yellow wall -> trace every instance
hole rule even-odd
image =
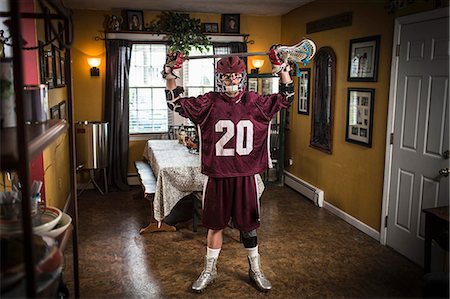
[[[92,120],[99,121],[103,120],[102,111],[104,96],[106,51],[104,41],[100,40],[96,42],[95,37],[104,36],[103,31],[105,19],[105,15],[120,14],[119,10],[112,12],[105,11],[74,10],[74,14],[73,18],[75,27],[74,35],[75,41],[72,49],[73,89],[75,108],[75,121],[88,120]],[[275,17],[269,17],[249,16],[241,15],[240,29],[241,33],[250,34],[249,40],[255,41],[247,46],[249,51],[268,51],[271,45],[281,41],[281,16]],[[145,145],[145,141],[130,141],[129,162],[129,172],[134,174],[135,170],[133,162],[142,159],[142,154]],[[90,77],[89,72],[89,67],[86,61],[88,57],[98,57],[102,58],[102,62],[100,66],[100,77]],[[199,18],[203,22],[211,22],[220,23],[221,14],[207,14],[193,13],[189,15],[194,18]],[[144,16],[145,24],[157,18],[160,12],[145,12]],[[270,72],[270,63],[267,57],[263,57],[265,61],[265,65],[261,68],[261,72]],[[249,69],[252,68],[251,63],[252,58],[249,58]]]
[[[69,174],[70,169],[69,165],[69,144],[68,133],[65,133],[55,140],[54,142],[44,149],[43,154],[44,177],[45,193],[45,199],[47,205],[56,207],[62,210],[64,207],[70,191],[70,178]],[[48,105],[49,109],[54,106],[65,100],[67,104],[67,87],[60,87],[58,88],[53,88],[48,90]],[[37,20],[36,23],[37,28],[36,35],[37,40],[45,41],[44,26],[44,22],[41,20]],[[57,26],[55,21],[53,21],[54,26]],[[39,9],[39,5],[36,5],[37,9]],[[54,45],[58,45],[55,41]]]
[[[292,108],[291,130],[287,131],[286,144],[286,158],[293,158],[293,165],[286,168],[289,172],[324,190],[326,201],[354,217],[378,231],[380,227],[384,169],[385,145],[387,120],[392,44],[395,15],[387,13],[384,7],[385,1],[336,1],[318,0],[286,14],[282,20],[282,38],[284,43],[293,43],[303,36],[310,38],[316,42],[318,48],[329,46],[336,52],[336,77],[334,107],[334,125],[332,133],[333,143],[333,153],[329,155],[309,147],[311,124],[311,116],[297,114],[297,100]],[[349,87],[375,88],[373,137],[371,149],[350,143],[345,141],[347,91]],[[381,35],[379,68],[377,82],[347,82],[349,40],[373,35]],[[353,12],[353,22],[351,26],[306,35],[306,23],[349,11]],[[313,64],[306,66],[312,68]]]
[[[108,12],[100,11],[91,11],[87,10],[79,11],[75,10],[73,15],[74,27],[74,35],[75,39],[72,48],[72,64],[73,78],[74,114],[75,121],[103,121],[103,106],[104,94],[106,55],[105,44],[103,40],[96,41],[95,36],[105,36],[102,32],[103,23]],[[100,72],[100,77],[90,77],[90,67],[87,63],[87,58],[98,57],[102,59],[101,65],[99,66]]]
[[[271,45],[276,43],[293,44],[306,35],[306,22],[316,20],[348,11],[353,11],[353,26],[345,27],[311,34],[307,36],[315,41],[318,47],[329,46],[333,48],[337,56],[333,140],[333,155],[328,155],[309,147],[310,125],[311,117],[297,114],[297,102],[293,105],[291,113],[291,127],[287,134],[286,143],[287,147],[286,158],[292,157],[294,164],[287,170],[295,175],[323,189],[325,193],[327,201],[373,228],[379,231],[384,169],[384,157],[392,43],[394,17],[413,13],[433,8],[434,1],[420,1],[394,14],[388,14],[384,7],[386,1],[340,1],[318,0],[282,16],[266,17],[241,15],[241,32],[249,34],[249,40],[255,42],[248,45],[248,51],[253,52],[267,51]],[[112,13],[107,11],[74,10],[75,42],[72,49],[73,64],[73,82],[76,120],[102,120],[102,111],[104,92],[105,64],[105,52],[104,41],[96,41],[95,36],[102,36],[106,16]],[[375,101],[372,149],[345,142],[345,132],[347,87],[360,87],[375,88]],[[381,45],[378,81],[370,83],[347,82],[348,47],[350,39],[381,34]],[[133,161],[140,159],[145,145],[145,141],[130,141],[129,172],[135,172]],[[102,58],[99,78],[90,77],[86,59],[93,56]],[[192,13],[191,17],[199,18],[204,22],[215,22],[220,24],[220,14],[208,14]],[[144,16],[145,24],[156,18],[161,12],[145,11]],[[265,73],[270,72],[270,64],[266,56],[265,63],[260,72]],[[249,70],[251,67],[252,56],[249,60]],[[113,14],[121,14],[116,9]]]

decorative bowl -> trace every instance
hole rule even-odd
[[[58,236],[64,232],[71,223],[72,222],[72,218],[68,214],[64,213],[62,213],[62,217],[54,228],[48,231],[40,233],[40,235],[48,236],[54,238],[58,237]]]
[[[58,208],[49,206],[46,206],[44,211],[43,211],[41,215],[39,215],[37,221],[37,225],[33,227],[33,231],[37,234],[41,234],[49,231],[53,229],[57,224],[60,220],[62,216],[62,212]]]

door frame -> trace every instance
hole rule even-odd
[[[390,136],[394,131],[397,82],[399,58],[397,55],[397,45],[399,45],[401,36],[402,26],[418,22],[447,17],[449,16],[449,11],[447,7],[437,9],[425,12],[396,18],[394,25],[394,31],[392,55],[390,87],[389,96],[386,138],[385,163],[382,204],[380,235],[380,243],[386,245],[387,234],[386,219],[388,212],[390,192],[391,175],[393,146],[390,142]]]

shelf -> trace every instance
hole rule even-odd
[[[109,31],[105,33],[106,39],[122,39],[134,41],[148,42],[163,41],[167,41],[167,33],[158,33],[146,31]],[[248,38],[250,34],[225,33],[206,33],[206,35],[210,40],[212,42],[245,42]]]
[[[39,124],[33,124],[25,125],[25,129],[27,133],[29,159],[32,160],[35,156],[67,130],[68,126],[65,120],[50,120],[45,123]],[[17,128],[3,128],[1,131],[1,150],[0,152],[1,170],[13,170],[17,169],[20,162],[17,144]]]

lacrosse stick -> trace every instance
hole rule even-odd
[[[297,44],[290,46],[281,45],[274,49],[277,54],[282,61],[287,61],[291,63],[300,63],[307,64],[312,59],[316,52],[316,45],[312,40],[308,39],[304,39]],[[219,54],[209,55],[189,56],[184,59],[194,59],[215,58],[219,58],[235,56],[243,57],[254,56],[258,56],[269,55],[271,52],[252,52],[248,53],[241,53]]]

